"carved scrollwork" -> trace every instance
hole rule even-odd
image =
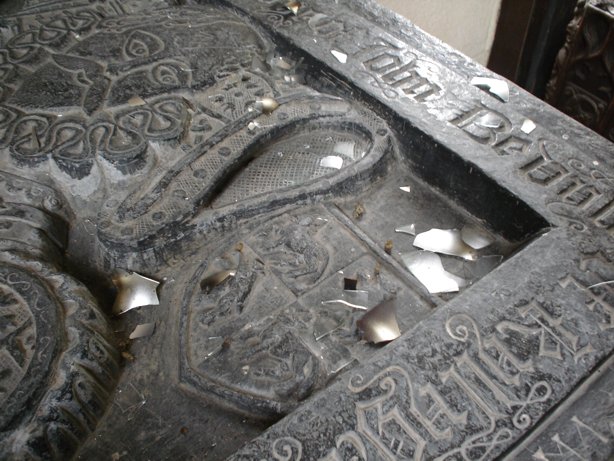
[[[279,461],[298,461],[302,459],[303,449],[302,444],[297,439],[290,437],[283,437],[275,440],[272,445],[272,453],[273,458]]]

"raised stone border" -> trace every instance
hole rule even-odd
[[[471,171],[486,175],[546,219],[553,229],[538,237],[536,241],[465,293],[455,299],[347,377],[316,396],[231,458],[236,459],[349,459],[353,454],[365,459],[447,458],[476,459],[497,457],[531,434],[523,449],[537,457],[549,450],[570,454],[582,442],[584,457],[613,451],[614,429],[588,417],[569,419],[602,442],[592,445],[572,431],[556,433],[542,449],[539,434],[552,426],[538,423],[605,359],[611,356],[614,340],[614,294],[610,285],[590,286],[613,279],[614,177],[612,170],[612,144],[512,85],[510,103],[504,104],[468,84],[472,76],[496,76],[372,2],[308,2],[295,17],[274,1],[230,0],[232,4],[261,22],[264,26],[331,68],[330,77],[341,85],[355,86],[383,107],[393,127],[403,126],[405,135],[422,139],[411,145],[420,157],[406,159],[427,181],[450,193],[451,183],[463,193],[456,197],[472,212],[503,231],[514,221],[497,222],[497,212],[480,193],[479,182],[471,183]],[[432,164],[453,159],[468,172],[464,182],[454,182]],[[476,121],[488,113],[501,121],[497,128],[485,128]],[[519,130],[525,117],[533,120],[539,127],[528,136]],[[337,61],[330,51],[337,50],[348,55],[347,63]]]

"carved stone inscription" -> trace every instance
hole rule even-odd
[[[520,130],[524,118],[514,110],[492,100],[451,70],[434,63],[420,50],[410,48],[400,40],[347,11],[335,15],[316,0],[302,9],[300,15],[294,15],[281,5],[264,0],[249,3],[245,0],[232,0],[233,4],[239,5],[279,30],[292,40],[298,35],[304,38],[298,44],[331,64],[340,73],[350,79],[359,77],[355,83],[363,87],[397,110],[399,114],[413,116],[417,113],[435,118],[459,129],[478,144],[487,148],[515,168],[520,167],[520,175],[531,173],[544,162],[550,165],[542,167],[568,172],[567,184],[561,182],[558,188],[533,180],[533,173],[525,176],[528,180],[544,187],[549,197],[548,212],[577,228],[584,227],[586,222],[614,233],[614,194],[612,173],[607,165],[584,165],[575,152],[541,128],[528,135]],[[347,55],[347,62],[340,65],[325,54],[329,46]],[[468,93],[473,91],[472,98],[490,101],[468,104]],[[328,44],[321,48],[320,41]]]
[[[578,379],[578,369],[592,366],[603,354],[603,339],[612,340],[612,330],[608,327],[613,300],[610,290],[592,294],[586,284],[603,277],[612,277],[611,261],[601,253],[586,254],[571,271],[548,283],[557,292],[570,291],[572,299],[586,299],[585,307],[572,301],[565,306],[546,301],[519,300],[496,314],[486,307],[481,308],[483,317],[496,319],[489,327],[462,308],[453,308],[422,323],[406,339],[408,345],[395,344],[395,352],[385,359],[377,360],[368,369],[374,373],[362,372],[351,377],[346,385],[351,397],[333,402],[314,402],[315,408],[332,405],[349,420],[344,430],[334,438],[333,447],[319,453],[320,459],[337,460],[355,456],[359,459],[462,459],[467,460],[490,459],[499,455],[516,440],[519,435],[531,428],[562,395],[562,389],[570,385],[570,379]],[[293,438],[292,444],[303,449],[317,435],[304,434]],[[285,439],[295,431],[293,423],[279,425]],[[407,340],[426,334],[426,342]],[[589,429],[578,422],[572,422],[588,434]],[[422,355],[430,357],[426,369]],[[460,304],[460,297],[451,304]],[[435,363],[436,371],[429,368]]]

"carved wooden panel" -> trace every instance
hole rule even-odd
[[[614,140],[614,2],[610,0],[604,1],[589,1],[578,2],[574,18],[569,24],[567,40],[558,55],[552,77],[547,89],[546,101],[577,120],[601,134],[610,140]]]

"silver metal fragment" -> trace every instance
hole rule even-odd
[[[275,66],[283,70],[289,70],[293,68],[294,64],[282,57],[274,57],[272,61]]]
[[[484,77],[475,77],[471,79],[471,84],[481,89],[486,91],[495,96],[503,102],[509,102],[509,86],[506,81],[500,79]]]
[[[325,156],[327,157],[323,157],[320,161],[320,166],[323,167],[328,168],[341,169],[343,165],[343,158],[339,156]]]
[[[413,223],[408,225],[400,227],[395,229],[395,232],[400,233],[405,233],[410,235],[415,236],[416,234],[415,224]]]
[[[489,128],[499,128],[502,123],[502,119],[498,116],[492,113],[488,113],[476,119],[476,123],[484,127]]]
[[[236,270],[222,270],[214,273],[204,278],[201,282],[201,288],[204,292],[208,292],[215,287],[221,284],[229,278],[236,276]]]
[[[529,119],[525,119],[521,127],[521,131],[525,133],[525,134],[529,134],[535,130],[537,126],[536,125],[533,121]]]
[[[397,338],[401,335],[396,316],[395,300],[391,299],[382,302],[374,307],[362,316],[357,322],[357,326],[363,333],[363,338],[368,341],[376,344],[384,342],[389,342]]]
[[[605,285],[612,284],[614,283],[614,280],[608,280],[610,281],[605,281],[594,284],[586,288],[590,289],[601,286]]]
[[[470,225],[465,225],[461,230],[461,237],[464,242],[475,250],[479,250],[487,247],[491,245],[495,240],[487,233],[483,230],[474,226]]]
[[[128,104],[131,106],[138,106],[145,105],[147,104],[145,100],[139,96],[133,96],[128,100]]]
[[[249,131],[253,131],[257,129],[260,125],[259,126],[258,122],[253,121],[248,124],[248,129]]]
[[[446,271],[443,267],[440,256],[429,251],[419,251],[417,252],[407,253],[401,254],[401,258],[406,266],[413,275],[426,287],[429,292],[434,294],[438,293],[457,292],[465,280]]]
[[[300,9],[302,5],[301,2],[297,1],[291,1],[286,4],[286,8],[287,8],[295,15],[297,15],[299,10]]]
[[[158,305],[159,301],[156,291],[159,284],[156,280],[151,279],[131,271],[118,270],[112,275],[112,280],[118,291],[113,307],[112,311],[114,315],[119,315],[138,307],[149,305]]]
[[[350,159],[355,159],[355,142],[351,141],[342,141],[335,143],[333,148],[333,152]]]
[[[331,50],[331,53],[340,63],[345,64],[347,61],[347,54],[344,53],[336,50]]]
[[[270,114],[274,111],[279,107],[279,103],[274,99],[269,97],[265,97],[260,100],[256,101],[256,108],[265,114]]]
[[[331,300],[323,301],[320,303],[324,305],[333,304],[341,304],[354,309],[362,310],[366,310],[369,309],[365,306],[350,303],[342,299],[334,299],[336,300]]]
[[[411,191],[411,187],[409,186],[401,186],[400,189],[401,190],[405,192],[406,192],[410,193]]]
[[[456,229],[445,230],[439,229],[433,229],[419,234],[414,239],[413,245],[421,249],[448,255],[461,257],[464,259],[472,261],[477,259],[477,254],[475,250],[464,242],[461,236],[461,232]]]
[[[129,339],[136,339],[144,337],[151,336],[155,329],[155,322],[153,323],[138,324],[129,336]]]

